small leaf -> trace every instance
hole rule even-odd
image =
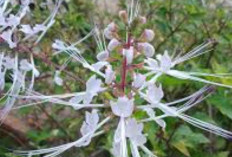
[[[179,141],[175,143],[172,143],[172,145],[176,148],[182,153],[187,156],[190,157],[190,154],[186,146],[185,141]]]

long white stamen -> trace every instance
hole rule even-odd
[[[194,72],[188,72],[188,74],[195,76],[206,76],[220,78],[231,77],[232,75],[232,73],[222,73],[212,74],[208,73]]]
[[[196,81],[200,82],[214,85],[228,88],[232,88],[232,85],[227,85],[215,82],[210,81],[200,78],[193,76],[187,72],[180,71],[174,70],[169,70],[167,73],[168,75],[179,78],[180,79],[187,79]]]
[[[131,151],[135,152],[133,153],[133,157],[141,157],[139,153],[138,148],[135,143],[131,140],[130,139],[130,143]]]
[[[174,65],[178,64],[187,60],[194,58],[207,52],[209,51],[203,51],[205,48],[211,45],[212,45],[213,41],[209,40],[211,41],[209,41],[198,46],[191,51],[187,53],[183,56],[179,57],[176,57],[173,62]]]
[[[225,130],[219,127],[209,123],[201,121],[201,120],[191,117],[187,115],[182,114],[178,116],[180,117],[180,118],[193,125],[194,126],[204,130],[215,134],[226,138],[231,139],[232,137],[232,132]]]
[[[121,157],[128,157],[127,142],[126,142],[125,127],[125,120],[122,116],[120,119],[121,130],[120,134],[121,132],[121,138],[120,151]]]
[[[18,77],[17,79],[18,75],[18,54],[16,54],[15,57],[14,73],[13,83],[11,87],[11,90],[9,91],[11,95],[18,95],[20,91],[21,86],[21,82],[18,82]],[[6,101],[5,105],[2,111],[1,110],[0,121],[0,125],[2,124],[8,114],[12,108],[16,100],[16,98],[14,98],[8,97]]]
[[[148,148],[143,145],[141,146],[140,146],[143,151],[148,155],[151,157],[158,157],[152,153]]]
[[[44,24],[47,23],[47,25],[45,29],[41,34],[37,40],[36,40],[35,44],[38,44],[43,37],[51,26],[55,23],[55,20],[54,19],[56,15],[57,14],[59,9],[62,2],[62,0],[59,0],[57,3],[53,12],[47,19],[48,20],[45,20]]]
[[[110,120],[110,117],[106,117],[102,122],[97,125],[96,129],[93,130],[78,140],[70,143],[55,147],[46,149],[35,150],[27,151],[14,151],[15,154],[22,155],[38,155],[47,154],[46,157],[51,157],[56,156],[75,146],[76,146],[86,140],[89,136],[94,137],[99,135],[103,133],[104,131],[95,132],[100,128],[106,123]],[[49,153],[51,154],[48,154]]]
[[[55,55],[60,54],[62,52],[69,50],[74,50],[72,49],[76,50],[75,46],[79,45],[81,43],[87,39],[94,34],[94,30],[93,30],[89,32],[86,36],[79,40],[74,43],[73,43],[70,45],[65,44],[67,47],[64,49],[57,51],[52,55]]]

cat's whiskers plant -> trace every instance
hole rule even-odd
[[[35,27],[31,28],[30,24],[23,24],[25,19],[26,15],[31,14],[30,5],[31,1],[29,0],[20,1],[21,4],[15,4],[8,0],[0,1],[0,38],[2,46],[0,62],[0,88],[2,93],[5,93],[3,97],[1,99],[4,105],[0,110],[0,124],[2,123],[12,108],[15,102],[16,97],[20,92],[24,92],[27,87],[29,91],[32,90],[34,85],[35,79],[37,77],[40,75],[39,71],[36,69],[34,61],[33,53],[30,52],[28,59],[18,54],[26,51],[23,49],[25,40],[36,43],[31,46],[36,46],[48,30],[54,23],[55,21],[54,19],[56,15],[61,4],[62,0],[58,0],[54,10],[44,22],[43,24],[36,24]],[[9,77],[12,83],[11,87],[8,89],[6,89],[6,77]],[[31,73],[30,83],[27,86],[26,79],[27,73]],[[17,34],[22,34],[23,36],[22,38]],[[5,75],[9,72],[9,76]],[[37,35],[41,33],[39,37]],[[18,10],[14,10],[18,8]],[[32,49],[28,50],[32,51]],[[3,90],[7,90],[6,92]]]
[[[163,103],[162,100],[165,94],[159,81],[158,78],[165,74],[171,76],[181,79],[197,81],[217,86],[231,88],[232,86],[206,80],[198,76],[222,77],[229,74],[212,74],[192,72],[187,72],[176,70],[176,65],[188,60],[194,58],[207,52],[206,48],[208,48],[213,45],[214,41],[210,40],[185,54],[171,57],[166,50],[163,55],[157,54],[156,59],[152,58],[155,54],[155,49],[151,43],[155,37],[155,33],[149,28],[137,33],[135,28],[143,26],[146,22],[146,18],[139,16],[139,1],[131,0],[128,6],[128,11],[120,11],[119,16],[123,23],[119,26],[116,22],[112,22],[104,29],[102,37],[100,30],[95,27],[90,33],[80,40],[72,44],[67,44],[60,40],[56,40],[52,46],[55,51],[54,55],[67,54],[68,57],[60,70],[55,73],[54,82],[59,85],[62,85],[64,81],[60,75],[62,71],[73,59],[92,72],[90,77],[87,81],[85,90],[80,92],[68,93],[57,95],[45,95],[26,88],[26,95],[19,95],[18,92],[8,92],[9,100],[15,102],[16,99],[26,99],[33,102],[16,107],[16,109],[32,106],[47,102],[55,104],[73,107],[76,110],[92,109],[92,112],[86,112],[85,119],[80,130],[81,136],[77,141],[46,149],[23,151],[14,151],[15,154],[32,156],[35,155],[43,155],[46,157],[55,157],[73,147],[87,147],[96,135],[106,134],[110,131],[114,132],[111,153],[116,157],[126,157],[131,156],[136,157],[140,157],[142,152],[151,157],[156,157],[154,150],[149,150],[146,145],[147,139],[144,129],[144,124],[154,120],[164,131],[167,125],[165,121],[165,117],[179,118],[196,127],[226,138],[232,139],[232,132],[220,128],[214,125],[189,116],[186,112],[200,103],[208,97],[213,91],[214,86],[206,86],[191,95],[171,102]],[[92,64],[83,57],[83,52],[76,46],[91,36],[96,40],[99,52],[96,56],[97,62]],[[110,100],[97,104],[93,103],[98,96],[107,94],[111,96]],[[140,111],[146,114],[142,119],[136,119],[135,112]],[[111,119],[111,122],[117,120],[116,126],[108,125],[111,127],[106,130],[103,126],[106,126]],[[17,86],[18,80],[14,84],[12,91],[18,91],[22,86]],[[18,64],[15,64],[16,67],[14,72],[18,72]],[[100,123],[100,118],[106,115],[106,116]],[[51,22],[54,16],[51,15]],[[34,65],[33,60],[30,65]],[[104,109],[104,114],[100,111]]]

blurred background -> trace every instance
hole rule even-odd
[[[171,55],[176,52],[187,52],[196,46],[209,39],[214,39],[218,42],[212,47],[211,51],[190,61],[178,65],[178,69],[189,71],[213,73],[232,73],[232,0],[141,0],[141,5],[140,14],[147,17],[146,27],[154,30],[156,34],[153,44],[156,49],[156,54],[161,53],[167,49]],[[40,77],[36,80],[35,90],[45,94],[55,94],[79,91],[85,88],[85,83],[90,74],[76,62],[71,62],[62,75],[65,84],[61,87],[53,83],[54,72],[66,61],[62,55],[54,57],[51,45],[55,39],[60,39],[70,43],[74,42],[83,37],[90,32],[94,25],[98,25],[102,29],[111,22],[119,20],[118,11],[126,8],[125,0],[69,0],[64,2],[61,9],[57,16],[55,25],[49,31],[38,47],[34,50],[38,55],[35,61],[38,68],[42,73]],[[43,104],[18,110],[13,110],[0,128],[0,157],[16,157],[9,152],[16,149],[23,150],[46,148],[62,144],[76,140],[80,136],[79,129],[84,117],[84,111],[76,111],[71,108],[58,105]],[[232,157],[232,139],[227,140],[191,126],[182,121],[175,118],[166,118],[167,127],[164,131],[154,123],[147,123],[144,128],[148,138],[148,146],[158,157]],[[215,92],[206,100],[191,110],[187,114],[200,119],[220,126],[228,130],[232,131],[232,90],[223,88],[217,88]],[[110,130],[107,134],[95,138],[89,146],[85,148],[74,148],[61,155],[63,157],[111,157],[110,151],[114,131]],[[185,81],[163,76],[159,81],[162,83],[165,93],[165,97],[164,101],[169,102],[189,95],[204,86],[204,84],[191,81]],[[37,0],[31,5],[33,14],[24,19],[26,21],[30,20],[34,23],[45,20],[49,13],[49,9],[55,1],[49,0],[45,3],[50,3],[50,5],[41,5],[42,0]],[[84,52],[84,56],[91,62],[95,62],[96,54],[98,53],[96,43],[93,38],[88,38],[79,48]],[[232,84],[232,79],[222,78],[216,80],[228,84]],[[107,95],[104,95],[99,98],[103,100],[107,99]],[[23,99],[16,104],[21,105],[25,103]]]

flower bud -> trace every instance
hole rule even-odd
[[[154,39],[155,34],[153,30],[147,29],[146,29],[143,34],[142,36],[145,40],[150,42],[151,41]]]
[[[142,16],[141,17],[140,15],[139,20],[142,24],[145,24],[147,21],[146,17]]]
[[[107,60],[109,56],[109,52],[106,50],[104,51],[103,51],[97,54],[97,58],[99,61],[103,61]]]
[[[114,37],[112,30],[111,32],[107,27],[104,31],[104,36],[108,39],[113,39]]]
[[[128,21],[128,16],[127,11],[123,10],[119,11],[119,16],[126,24]]]
[[[108,30],[114,32],[112,31],[116,31],[117,28],[115,23],[113,22],[111,22],[107,27]]]
[[[155,54],[155,50],[153,46],[151,44],[147,43],[139,43],[138,45],[139,49],[141,49],[144,53],[146,57],[151,57]]]
[[[108,49],[109,51],[113,51],[116,47],[120,46],[121,44],[117,39],[113,38],[108,45]]]
[[[117,30],[116,24],[113,22],[109,24],[104,30],[104,34],[107,39],[113,39],[114,38],[114,34]]]

